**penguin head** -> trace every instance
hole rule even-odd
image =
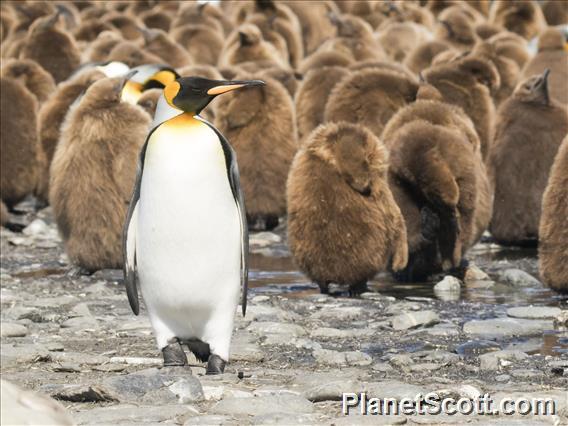
[[[129,77],[125,83],[122,94],[123,100],[132,104],[136,104],[144,91],[154,88],[162,89],[170,83],[176,80],[179,76],[175,70],[169,66],[157,64],[147,64],[133,68],[130,72]]]
[[[197,114],[207,106],[216,96],[238,89],[246,87],[260,86],[266,84],[260,80],[235,80],[231,81],[217,80],[211,80],[199,77],[182,77],[167,85],[163,92],[165,99],[170,106],[174,108],[185,112]]]
[[[522,82],[515,91],[513,96],[520,101],[524,102],[544,105],[548,105],[550,101],[548,86],[548,78],[551,71],[547,68],[542,74],[533,76]]]

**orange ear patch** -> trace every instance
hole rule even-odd
[[[132,104],[136,104],[138,100],[142,94],[142,88],[141,84],[128,80],[122,89],[121,96],[121,100],[128,103]]]
[[[173,99],[176,97],[179,92],[181,88],[181,86],[178,81],[174,81],[170,83],[164,88],[164,96],[166,100],[171,107],[177,108],[173,103]]]
[[[158,72],[151,77],[151,80],[155,80],[161,83],[165,86],[174,81],[176,78],[175,74],[168,70],[163,70]]]

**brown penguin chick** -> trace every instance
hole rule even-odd
[[[350,293],[355,294],[365,291],[367,282],[379,272],[388,268],[397,271],[406,267],[408,257],[406,231],[403,218],[387,183],[388,152],[375,135],[363,126],[343,122],[326,124],[318,127],[296,154],[287,182],[288,218],[288,243],[295,262],[306,275],[318,284],[322,293],[326,293],[331,282],[350,286]]]
[[[403,214],[407,230],[409,259],[407,268],[394,276],[401,281],[424,281],[430,274],[459,268],[464,254],[472,239],[475,228],[475,209],[478,196],[476,163],[481,164],[481,157],[474,152],[474,148],[466,136],[456,127],[439,125],[420,119],[411,121],[394,131],[389,142],[390,152],[389,182],[395,198]]]
[[[16,25],[17,19],[12,11],[12,8],[6,7],[8,6],[3,6],[0,10],[0,43],[3,43],[8,36]]]
[[[0,202],[0,226],[5,227],[8,223],[10,219],[10,215],[7,208],[5,204],[1,199]]]
[[[0,158],[0,192],[2,200],[11,208],[20,201],[35,190],[38,179],[40,163],[39,148],[37,130],[37,115],[38,103],[34,95],[18,80],[1,76],[0,81],[0,101],[1,105],[0,112],[0,149],[2,154]]]
[[[39,104],[45,102],[50,95],[54,92],[56,87],[53,77],[38,64],[34,61],[27,59],[13,59],[5,62],[0,69],[0,74],[2,77],[11,78],[18,80],[35,96]]]
[[[96,81],[104,77],[103,73],[95,69],[90,69],[82,72],[57,86],[56,90],[48,100],[40,108],[38,118],[40,147],[45,164],[40,174],[38,186],[38,197],[43,201],[48,201],[49,191],[49,170],[54,153],[60,138],[61,127],[64,120],[70,107],[80,95],[86,91],[88,87]]]
[[[315,2],[308,0],[287,0],[282,2],[288,6],[297,17],[300,23],[305,56],[309,55],[315,51],[324,42],[330,38],[334,37],[336,33],[336,28],[329,19],[329,12],[339,15],[340,12],[335,4],[331,1],[327,0]]]
[[[21,58],[34,60],[53,76],[56,83],[63,81],[69,77],[74,70],[78,68],[81,62],[81,55],[74,39],[69,33],[57,27],[57,22],[59,18],[59,12],[54,15],[38,19],[30,28],[24,45],[21,54]]]
[[[568,293],[568,263],[565,258],[568,251],[568,228],[565,223],[568,216],[568,135],[564,140],[555,158],[544,194],[542,205],[542,214],[539,229],[539,264],[540,274],[545,284],[559,292]]]
[[[378,136],[382,133],[384,127],[390,118],[395,114],[397,110],[409,103],[414,101],[419,87],[418,82],[395,71],[373,68],[369,68],[352,73],[337,84],[331,93],[327,102],[324,115],[325,122],[336,122],[340,121],[353,122],[364,125]]]
[[[568,24],[568,3],[563,1],[551,0],[545,0],[541,5],[543,13],[547,22],[549,26],[555,26]]]
[[[278,225],[278,218],[286,213],[286,200],[285,193],[286,181],[291,162],[297,149],[297,135],[293,102],[283,85],[271,78],[266,78],[266,85],[232,93],[219,98],[215,107],[215,125],[230,141],[238,156],[241,185],[247,201],[247,217],[251,230],[271,229]],[[256,79],[256,75],[240,74],[238,78]]]
[[[133,17],[121,13],[115,12],[104,15],[101,20],[102,22],[110,24],[119,31],[124,39],[132,41],[142,38],[139,29],[142,25],[138,20]]]
[[[114,47],[123,41],[122,36],[118,32],[112,31],[102,31],[90,45],[85,53],[88,62],[102,62],[106,61]]]
[[[350,56],[340,52],[334,51],[326,51],[324,52],[318,51],[313,53],[309,56],[303,59],[298,68],[298,71],[302,74],[306,74],[310,70],[323,67],[339,66],[340,67],[347,67],[355,62]]]
[[[244,24],[237,28],[228,38],[221,53],[219,61],[219,66],[224,67],[250,61],[271,61],[275,64],[284,67],[288,66],[284,62],[279,53],[272,44],[264,40],[260,31],[255,25],[249,24]]]
[[[499,74],[500,80],[500,85],[498,89],[493,92],[493,98],[497,107],[511,95],[517,86],[521,73],[521,71],[518,65],[514,60],[498,54],[494,46],[490,43],[486,41],[477,44],[474,48],[472,52],[485,57],[493,62]]]
[[[380,31],[377,37],[388,57],[397,62],[403,62],[407,54],[418,44],[424,40],[429,40],[431,37],[429,30],[422,26],[411,22],[406,22],[402,23],[393,23],[387,26]]]
[[[514,60],[518,65],[521,71],[525,65],[531,58],[531,56],[527,48],[527,42],[521,37],[514,33],[508,31],[504,31],[489,38],[487,41],[493,45],[498,55],[504,57]]]
[[[134,185],[138,155],[147,135],[151,119],[139,106],[120,101],[123,82],[118,79],[102,79],[92,85],[78,103],[71,108],[62,128],[61,140],[57,147],[51,167],[50,192],[49,197],[59,231],[63,239],[67,254],[73,263],[88,271],[106,268],[120,268],[122,264],[122,230],[131,193]]]
[[[378,23],[374,28],[379,30],[392,23],[396,22],[400,23],[405,22],[412,22],[423,26],[430,30],[434,29],[435,18],[431,11],[416,4],[409,2],[396,2],[391,1],[387,2],[382,2],[374,3],[375,11],[381,13],[383,16],[382,22],[373,21]],[[373,15],[373,20],[376,15]],[[368,20],[371,24],[372,21]]]
[[[448,42],[437,40],[431,40],[419,44],[408,53],[404,61],[404,65],[417,75],[423,70],[431,66],[434,57],[447,50],[452,49]]]
[[[115,61],[122,62],[132,68],[141,65],[152,63],[163,63],[163,60],[158,56],[144,50],[136,43],[129,41],[122,41],[113,47],[110,53],[106,59],[106,61]]]
[[[462,107],[466,114],[472,119],[480,139],[482,157],[486,160],[492,139],[495,119],[495,107],[492,97],[492,91],[498,90],[500,83],[499,75],[496,68],[492,62],[483,56],[466,55],[455,61],[434,66],[423,71],[422,75],[426,82],[436,87],[442,93],[445,102]]]
[[[257,73],[263,80],[265,77],[272,78],[278,81],[285,87],[292,99],[293,99],[297,90],[299,83],[303,78],[302,74],[296,73],[292,68],[283,68],[275,66],[258,71]]]
[[[187,24],[204,25],[216,31],[221,34],[229,34],[233,28],[233,23],[228,19],[220,8],[210,3],[184,2],[180,9],[175,15],[175,17],[171,25],[170,30]]]
[[[206,25],[198,24],[188,24],[174,28],[170,33],[172,38],[189,52],[195,63],[200,64],[217,65],[219,58],[219,54],[224,46],[224,38],[223,33]]]
[[[548,89],[548,70],[541,75],[532,77],[522,82],[511,97],[501,105],[498,111],[495,137],[488,161],[489,170],[495,186],[495,198],[493,215],[490,227],[490,232],[496,240],[504,244],[536,244],[541,213],[542,196],[546,186],[550,169],[561,142],[568,132],[568,113],[566,108],[550,97]]]
[[[504,28],[487,22],[482,23],[475,26],[475,32],[478,38],[482,40],[486,40],[495,35],[500,33],[500,32],[504,31]]]
[[[158,89],[157,88],[153,89],[145,90],[141,95],[136,104],[146,111],[150,116],[150,117],[154,117],[155,112],[158,101],[164,89]]]
[[[512,32],[516,33],[529,40],[541,33],[546,27],[546,21],[539,5],[536,1],[528,0],[500,0],[493,2],[490,9],[489,22],[503,27]]]
[[[40,18],[54,14],[56,11],[55,3],[51,1],[31,1],[27,2],[16,2],[12,3],[17,16],[17,23],[13,30],[15,32],[19,32],[21,31],[26,32],[35,21]]]
[[[174,40],[165,32],[159,29],[140,29],[144,37],[145,44],[143,48],[146,52],[161,58],[161,62],[165,62],[173,67],[182,67],[190,65],[193,63],[190,53],[181,45]]]
[[[290,65],[290,57],[286,40],[282,34],[274,29],[274,27],[267,17],[261,14],[253,14],[247,20],[246,22],[257,26],[261,32],[264,40],[272,44],[279,53],[283,63]]]
[[[297,91],[295,98],[295,105],[299,140],[302,141],[319,125],[324,122],[324,116],[325,108],[331,92],[335,85],[350,73],[346,68],[337,66],[326,66],[316,68],[308,71],[305,75]]]
[[[74,34],[75,39],[79,42],[85,41],[86,42],[92,42],[97,39],[98,36],[105,31],[113,31],[116,29],[111,24],[102,22],[96,18],[91,20],[82,22],[79,26],[75,29]]]
[[[147,28],[154,29],[160,29],[166,32],[169,32],[172,20],[172,18],[169,14],[164,11],[160,10],[147,10],[140,15],[140,19]]]
[[[349,67],[350,70],[355,71],[372,68],[388,70],[397,72],[411,79],[415,80],[415,75],[405,66],[399,63],[394,62],[390,61],[362,61],[354,64]]]
[[[475,29],[475,25],[471,18],[458,6],[445,9],[438,17],[439,21],[438,25],[435,31],[435,35],[437,39],[449,43],[453,48],[461,51],[470,49],[475,43],[477,39]]]
[[[562,31],[556,28],[548,28],[539,36],[538,52],[536,56],[527,64],[522,73],[522,79],[541,73],[546,69],[551,70],[548,83],[550,96],[567,107],[568,105],[568,52],[564,47],[566,43]]]
[[[370,25],[362,19],[355,16],[346,15],[338,16],[331,14],[330,19],[337,28],[336,36],[324,42],[318,49],[318,51],[339,51],[352,57],[355,61],[368,60],[380,60],[385,59],[386,54],[379,42],[376,38]]]

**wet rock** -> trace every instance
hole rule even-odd
[[[108,425],[117,424],[115,425],[130,424],[152,423],[156,424],[182,417],[190,412],[191,407],[181,405],[147,406],[121,404],[121,405],[105,407],[99,407],[75,413],[74,417],[79,425],[87,424]]]
[[[441,398],[454,398],[456,401],[462,398],[466,398],[472,400],[479,398],[482,394],[481,390],[476,387],[471,385],[465,384],[466,385],[451,386],[453,387],[440,389],[435,391]]]
[[[1,337],[23,337],[27,335],[28,331],[26,327],[22,325],[12,323],[8,323],[2,322],[0,325],[0,333]]]
[[[74,425],[74,421],[61,404],[46,396],[33,392],[22,389],[4,380],[0,380],[1,414],[0,424],[7,425],[40,424],[45,425],[50,424],[64,426],[69,426]]]
[[[510,381],[511,377],[511,376],[506,374],[502,374],[494,377],[494,380],[501,383],[505,383]]]
[[[60,342],[51,342],[46,344],[46,349],[51,352],[60,352],[64,351],[64,345]]]
[[[473,341],[468,341],[456,347],[456,352],[463,357],[466,358],[476,357],[483,354],[500,350],[501,348],[499,344],[493,341],[487,340],[475,340]]]
[[[261,247],[265,247],[270,245],[274,243],[279,243],[283,239],[278,235],[274,233],[270,232],[259,232],[257,233],[251,233],[249,239],[249,245],[255,245]]]
[[[201,384],[198,379],[192,376],[191,368],[187,367],[165,367],[161,369],[152,368],[121,376],[110,377],[104,380],[103,384],[109,388],[123,400],[132,401],[145,400],[149,403],[153,401],[158,401],[163,404],[179,402],[186,403],[189,401],[198,401],[204,398]]]
[[[514,341],[507,345],[504,349],[507,350],[515,350],[525,352],[527,353],[532,352],[537,352],[542,349],[543,343],[542,338],[530,338],[532,339]]]
[[[320,349],[313,352],[316,361],[322,364],[333,366],[347,365],[356,366],[354,365],[361,366],[369,365],[372,363],[372,359],[369,355],[362,352],[354,351],[341,352],[332,350]]]
[[[435,350],[433,351],[427,351],[420,354],[423,360],[435,362],[448,365],[449,364],[453,364],[459,361],[460,358],[459,355],[445,351],[439,350]]]
[[[450,292],[459,293],[461,289],[461,285],[460,280],[452,276],[445,276],[443,280],[434,285],[434,292]]]
[[[433,327],[425,329],[424,332],[431,335],[436,336],[456,336],[460,333],[456,326],[449,324],[439,324]]]
[[[426,327],[433,324],[439,322],[439,317],[437,313],[433,311],[419,311],[415,312],[408,312],[395,316],[392,320],[392,325],[395,330],[405,330],[418,327]]]
[[[408,312],[406,311],[418,311],[422,308],[418,303],[402,302],[398,302],[389,305],[384,312],[384,314],[389,315],[395,315]]]
[[[383,373],[389,373],[394,371],[394,368],[390,365],[386,363],[379,362],[374,364],[371,367],[373,371],[377,371]]]
[[[509,373],[515,378],[522,379],[535,379],[543,377],[543,373],[537,370],[525,369],[515,369],[517,370],[513,370]]]
[[[552,321],[546,320],[533,320],[506,318],[495,318],[497,319],[479,320],[470,321],[464,324],[463,329],[465,333],[473,335],[492,337],[528,336],[540,333],[545,330],[550,330],[554,327]]]
[[[75,363],[81,365],[98,365],[107,363],[111,360],[108,357],[104,356],[75,352],[51,352],[51,358],[55,361],[61,363]]]
[[[365,317],[369,314],[369,310],[361,307],[344,307],[326,308],[314,313],[312,316],[313,319],[317,319],[327,321],[344,321],[355,320],[360,319]]]
[[[497,351],[484,354],[479,357],[481,370],[498,370],[502,366],[508,365],[513,362],[521,361],[530,357],[526,353],[519,351],[501,350],[503,351]]]
[[[540,287],[541,283],[535,278],[531,275],[519,269],[507,269],[500,274],[500,280],[501,280],[511,285],[522,287]]]
[[[552,319],[556,317],[561,314],[561,310],[555,307],[537,306],[527,306],[523,307],[515,307],[507,309],[507,315],[514,318],[537,319]]]
[[[258,344],[254,343],[251,333],[246,333],[247,337],[243,334],[238,334],[232,341],[230,349],[230,359],[235,362],[243,361],[248,362],[253,362],[255,363],[263,361],[266,356]]]
[[[410,371],[410,366],[415,363],[414,362],[410,356],[406,354],[397,354],[399,355],[394,355],[390,358],[389,363],[394,367],[401,370],[406,371]]]
[[[298,325],[285,323],[273,322],[252,322],[248,328],[248,330],[256,334],[262,335],[271,334],[282,334],[294,336],[304,336],[307,334],[304,328]]]
[[[96,365],[92,367],[91,366],[92,370],[97,371],[109,373],[114,372],[119,372],[124,371],[127,367],[126,365],[114,364],[105,364],[103,365]]]
[[[99,385],[64,385],[63,389],[53,392],[51,395],[54,399],[72,402],[115,402],[119,400],[111,391]]]
[[[286,394],[271,396],[247,398],[228,398],[221,401],[212,408],[211,412],[219,414],[234,415],[249,415],[253,416],[266,415],[276,413],[288,413],[296,415],[306,413],[312,413],[314,410],[313,404],[305,398],[297,395]]]
[[[464,280],[467,284],[467,282],[476,281],[490,281],[490,277],[476,265],[472,263],[467,267],[464,277]]]

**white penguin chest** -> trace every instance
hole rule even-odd
[[[177,122],[164,124],[154,131],[147,146],[139,204],[137,251],[137,264],[144,293],[145,282],[152,281],[152,286],[161,283],[161,292],[172,286],[177,287],[177,295],[182,288],[204,287],[213,290],[210,286],[223,285],[238,286],[240,267],[240,224],[238,210],[230,187],[224,153],[218,136],[209,126],[193,118],[183,118]]]

